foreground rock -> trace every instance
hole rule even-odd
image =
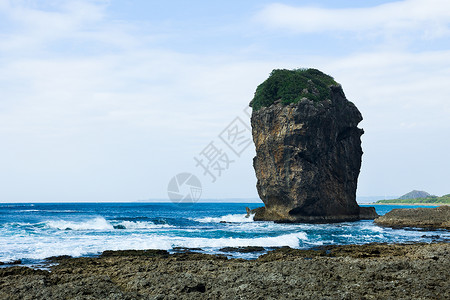
[[[387,245],[380,244],[357,246],[322,247],[317,250],[297,250],[289,248],[283,248],[270,252],[253,261],[239,260],[197,253],[169,254],[164,251],[134,251],[108,252],[98,258],[73,258],[61,259],[59,265],[52,268],[51,272],[20,267],[12,267],[0,270],[0,299],[450,299],[449,273],[450,267],[450,243],[435,244]]]
[[[409,227],[430,228],[450,229],[450,206],[441,206],[434,208],[426,208],[404,209],[395,209],[378,218],[374,222],[378,225],[392,227],[396,228]]]
[[[363,219],[374,219],[377,215],[372,207],[358,207],[356,200],[357,180],[360,172],[362,151],[360,138],[364,131],[356,126],[362,119],[360,112],[353,103],[347,100],[341,87],[331,77],[313,69],[297,71],[274,70],[269,78],[259,86],[251,103],[253,110],[251,120],[253,138],[256,148],[256,156],[253,163],[257,178],[257,190],[266,207],[255,210],[254,220],[263,220],[281,222],[330,222],[353,221]]]

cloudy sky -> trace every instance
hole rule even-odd
[[[166,199],[169,180],[178,173],[189,172],[197,176],[203,185],[202,198],[257,198],[252,160],[255,148],[252,144],[237,155],[231,151],[220,137],[236,124],[249,123],[244,110],[253,96],[256,86],[265,80],[273,68],[315,67],[331,75],[342,84],[348,99],[354,102],[363,114],[363,161],[358,190],[358,196],[401,195],[415,188],[439,195],[450,193],[449,177],[450,163],[450,2],[445,0],[414,0],[392,1],[373,0],[319,1],[226,1],[66,0],[0,0],[0,202],[71,201],[133,201],[153,198]],[[231,161],[216,177],[216,182],[194,161],[212,145]]]

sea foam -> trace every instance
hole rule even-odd
[[[76,257],[81,256],[98,254],[106,250],[119,250],[134,249],[138,250],[151,249],[161,249],[170,250],[175,247],[198,248],[216,250],[223,247],[236,247],[251,246],[274,247],[288,246],[295,248],[299,246],[300,242],[308,239],[304,232],[300,232],[269,237],[247,238],[217,238],[185,237],[166,235],[150,234],[145,236],[141,235],[113,236],[109,235],[68,237],[61,235],[45,238],[34,236],[29,237],[26,244],[17,236],[9,239],[7,244],[0,252],[3,261],[8,261],[18,259],[43,259],[50,256],[67,255]],[[28,251],[28,248],[32,245],[33,251]]]
[[[377,226],[371,221],[365,221],[330,224],[284,224],[269,222],[254,222],[251,215],[248,219],[242,209],[242,204],[204,204],[197,206],[175,207],[171,204],[114,204],[103,204],[60,204],[56,207],[52,204],[20,205],[12,207],[0,204],[0,261],[10,261],[18,259],[30,260],[41,259],[51,256],[61,255],[82,256],[98,254],[105,250],[146,249],[163,249],[170,250],[175,247],[202,248],[204,253],[220,253],[221,247],[261,246],[265,248],[287,246],[294,248],[307,248],[319,245],[344,244],[361,244],[373,242],[388,242],[431,241],[422,235],[439,236],[441,240],[450,239],[450,233],[432,230],[424,231],[392,229]]]
[[[74,221],[56,220],[47,221],[46,224],[50,228],[62,230],[114,230],[114,226],[105,219],[101,217],[96,218],[78,222]]]
[[[174,228],[175,226],[167,224],[155,224],[151,222],[135,221],[122,221],[116,225],[122,226],[127,229],[149,229],[168,228]]]
[[[192,220],[203,223],[233,223],[253,222],[254,214],[250,214],[247,218],[247,214],[229,214],[219,217],[213,217],[193,218]]]
[[[49,228],[61,230],[92,230],[107,231],[117,229],[152,229],[167,228],[171,228],[176,227],[168,224],[155,224],[150,221],[122,221],[118,222],[108,221],[102,217],[99,217],[82,221],[51,220],[44,223]]]

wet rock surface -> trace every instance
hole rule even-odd
[[[141,253],[120,251],[113,255],[111,251],[96,258],[69,258],[61,260],[59,265],[51,267],[51,272],[20,267],[12,267],[0,269],[0,299],[450,299],[450,244],[446,243],[432,244],[388,245],[379,244],[319,247],[313,250],[300,250],[284,247],[268,253],[255,260],[229,259],[219,256],[194,253],[173,254],[151,251]]]
[[[440,206],[435,208],[425,208],[403,209],[395,209],[378,218],[374,222],[378,225],[396,228],[411,227],[426,228],[445,229],[450,230],[450,206]]]
[[[22,264],[22,261],[20,260],[13,260],[15,261],[3,262],[0,261],[0,266],[3,265],[18,265]]]
[[[285,104],[279,101],[257,110],[253,109],[251,120],[253,138],[256,148],[256,156],[253,163],[257,179],[257,190],[265,207],[253,211],[255,215],[254,220],[262,220],[280,222],[312,222],[322,223],[374,219],[377,215],[373,207],[358,207],[356,200],[356,191],[362,156],[361,137],[363,130],[357,127],[362,118],[361,114],[355,105],[347,100],[341,86],[330,86],[329,99],[318,101],[303,98],[296,103]]]
[[[263,247],[255,246],[248,246],[244,247],[224,247],[220,249],[219,250],[219,251],[224,252],[228,252],[247,253],[264,252],[267,250]]]

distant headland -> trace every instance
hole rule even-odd
[[[450,205],[450,194],[447,194],[440,197],[430,194],[424,191],[414,190],[396,199],[383,200],[379,200],[372,204],[386,204],[390,205],[394,204],[411,205]]]

